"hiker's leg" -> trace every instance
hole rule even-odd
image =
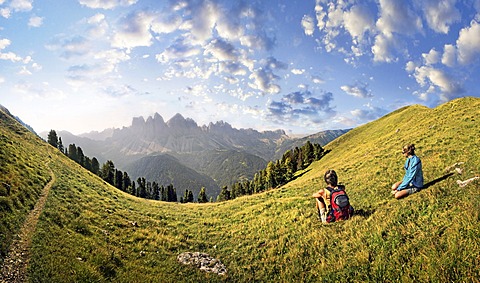
[[[392,185],[392,190],[396,190],[398,187],[402,182],[403,181],[399,181],[395,183]]]
[[[402,182],[403,181],[399,181],[395,183],[394,183],[391,188],[392,190],[391,189],[391,194],[394,195],[397,193],[397,189],[398,187]]]
[[[395,198],[398,199],[405,197],[418,192],[422,189],[411,186],[406,189],[399,191],[395,193]]]
[[[316,198],[316,204],[317,212],[319,217],[322,222],[326,222],[326,218],[325,211],[326,208],[325,203],[324,203],[322,198]]]
[[[400,199],[405,197],[409,195],[409,194],[408,190],[402,190],[400,191],[396,191],[395,195],[394,195],[396,199]]]

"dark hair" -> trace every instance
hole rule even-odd
[[[408,155],[415,155],[415,148],[414,144],[407,144],[409,145],[405,145],[402,150],[403,153],[408,153]]]
[[[337,186],[338,182],[338,178],[336,172],[334,170],[330,169],[331,170],[327,170],[324,176],[324,179],[327,184],[332,186],[335,187]]]

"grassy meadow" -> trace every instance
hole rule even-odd
[[[0,181],[13,183],[16,190],[28,190],[28,202],[22,205],[12,200],[11,209],[0,208],[2,224],[9,223],[9,229],[2,228],[2,250],[24,217],[26,208],[31,207],[43,185],[49,181],[49,169],[53,170],[57,180],[52,188],[34,236],[28,277],[31,282],[478,282],[480,277],[480,190],[480,180],[460,189],[456,182],[480,175],[480,98],[464,98],[451,101],[434,109],[415,105],[400,109],[378,120],[354,129],[326,146],[330,152],[323,158],[298,174],[297,178],[283,187],[221,203],[195,204],[179,204],[139,199],[115,189],[28,133],[12,129],[12,122],[3,120],[0,130],[2,173]],[[357,213],[350,221],[328,224],[318,222],[312,193],[324,186],[323,173],[330,168],[337,171],[341,183],[345,185]],[[425,182],[431,186],[403,200],[395,200],[390,194],[390,185],[403,177],[404,158],[400,150],[405,143],[414,143],[422,160]],[[201,251],[219,259],[227,266],[228,274],[224,276],[209,274],[177,262],[177,255],[186,251]],[[445,168],[457,162],[464,162],[462,175],[445,173]],[[8,203],[8,197],[0,196],[1,203]]]

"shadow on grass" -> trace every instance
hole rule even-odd
[[[423,185],[425,186],[421,189],[423,190],[424,189],[430,188],[429,187],[434,185],[440,182],[445,180],[455,174],[453,173],[449,173],[445,175],[429,182]]]
[[[375,209],[355,209],[354,214],[354,216],[360,216],[364,218],[367,218],[374,213],[375,213]]]

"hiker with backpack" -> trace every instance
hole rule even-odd
[[[328,170],[324,175],[324,179],[327,185],[326,189],[321,189],[312,195],[316,200],[316,206],[319,217],[321,221],[326,223],[349,219],[353,214],[354,210],[350,203],[344,187],[343,185],[338,185],[338,178],[336,172],[333,170]]]
[[[404,166],[405,174],[402,180],[403,181],[399,181],[392,185],[392,194],[396,199],[400,199],[404,197],[408,196],[419,191],[423,188],[423,183],[424,181],[423,176],[422,165],[421,161],[419,157],[415,155],[415,148],[414,144],[410,144],[403,147],[402,154],[407,158]]]

